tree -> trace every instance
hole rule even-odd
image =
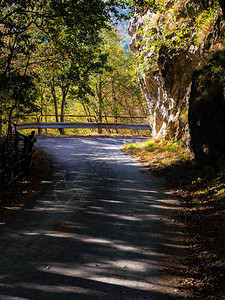
[[[123,47],[116,31],[112,29],[113,30],[103,32],[102,54],[108,55],[107,62],[107,66],[91,77],[91,86],[94,91],[94,95],[88,97],[88,102],[82,102],[87,113],[95,116],[96,121],[101,122],[108,122],[107,116],[113,116],[114,121],[117,122],[122,114],[123,115],[133,117],[137,114],[141,115],[146,114],[146,106],[142,96],[138,82],[132,71],[134,62],[134,57],[131,52],[125,51]]]
[[[36,76],[35,64],[40,62],[35,60],[38,56],[42,62],[45,58],[35,55],[39,50],[40,44],[49,47],[53,47],[58,56],[71,61],[71,67],[68,73],[77,76],[77,80],[83,81],[88,76],[87,67],[85,71],[82,70],[85,63],[90,67],[92,63],[92,55],[101,40],[99,33],[102,28],[106,28],[111,17],[111,12],[118,16],[119,14],[116,5],[123,6],[123,0],[120,4],[114,0],[84,0],[76,1],[70,0],[66,1],[62,0],[40,0],[28,1],[24,0],[12,1],[6,1],[2,0],[0,4],[1,13],[0,20],[0,78],[2,83],[8,82],[12,82],[11,74],[17,74],[34,77]],[[4,113],[6,108],[5,103],[9,104],[10,93],[8,92],[9,84],[5,90],[5,84],[1,84],[0,89],[2,102],[1,112]],[[9,109],[11,115],[17,105],[13,100]],[[80,82],[81,93],[84,92],[83,86]],[[12,92],[13,94],[13,85],[11,85]]]

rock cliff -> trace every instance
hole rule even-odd
[[[191,139],[191,144],[195,154],[196,160],[201,167],[207,166],[211,166],[215,169],[219,169],[223,166],[225,166],[225,90],[225,51],[220,51],[213,54],[213,55],[208,62],[202,69],[194,72],[192,86],[189,103],[189,124]]]
[[[203,66],[211,52],[218,50],[223,49],[224,25],[222,12],[219,7],[209,8],[213,4],[206,0],[203,7],[203,1],[193,0],[185,1],[181,0],[179,1],[169,1],[158,11],[151,8],[145,8],[134,16],[130,22],[129,27],[129,33],[132,37],[130,48],[137,58],[138,62],[141,66],[139,73],[140,83],[142,89],[148,103],[151,117],[151,124],[154,136],[162,136],[168,139],[179,140],[181,139],[188,145],[190,141],[190,133],[188,121],[188,117],[189,101],[191,89],[193,72]]]

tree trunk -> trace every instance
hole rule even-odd
[[[99,82],[98,87],[96,85],[96,89],[99,102],[98,115],[98,122],[101,123],[102,123],[102,113],[103,105],[102,90],[102,81],[100,78]],[[98,128],[98,134],[102,134],[102,128]]]
[[[58,107],[56,94],[55,89],[54,79],[51,83],[51,93],[53,98],[54,106],[55,114],[55,118],[56,122],[59,122],[58,113]]]
[[[16,107],[17,105],[17,100],[15,100],[15,102],[13,106],[11,108],[9,113],[8,124],[7,136],[6,143],[7,150],[8,152],[9,142],[9,138],[13,137],[12,136],[12,128],[11,124],[13,111]]]
[[[114,82],[112,79],[111,84],[113,104],[113,111],[115,122],[116,124],[118,121],[118,112],[117,99],[115,95]],[[118,129],[116,129],[116,133],[118,134]]]
[[[83,101],[81,102],[86,116],[87,117],[87,121],[89,122],[93,122],[91,113],[89,107],[86,107],[85,102]],[[97,123],[96,117],[95,120]]]
[[[62,94],[61,110],[61,112],[60,121],[63,122],[65,122],[64,110],[65,108],[66,98],[69,88],[69,87],[64,88],[62,87],[61,86]],[[64,128],[61,128],[60,134],[63,135],[65,135],[65,131]]]
[[[53,98],[54,106],[55,114],[55,118],[56,122],[59,122],[58,111],[57,96],[56,97],[55,85],[54,78],[51,83],[51,93]],[[62,129],[60,128],[58,128],[60,134],[62,134],[61,131],[62,133]]]
[[[61,105],[61,109],[60,122],[64,122],[65,121],[64,114],[65,100],[64,94],[63,97]],[[60,134],[63,135],[65,135],[65,131],[64,128],[61,128],[60,130]]]

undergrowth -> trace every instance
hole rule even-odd
[[[13,184],[7,187],[7,188],[0,192],[0,223],[4,224],[7,221],[13,218],[13,212],[20,209],[25,206],[26,201],[30,202],[29,201],[31,197],[41,191],[44,186],[42,183],[50,177],[51,169],[51,162],[41,150],[37,149],[36,150],[33,156],[33,162],[34,162],[32,167],[27,174]]]

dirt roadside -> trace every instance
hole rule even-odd
[[[4,224],[9,221],[13,217],[14,213],[22,208],[26,203],[28,201],[35,195],[40,192],[45,187],[42,183],[46,181],[50,178],[51,174],[51,162],[42,151],[36,149],[33,158],[33,166],[29,173],[20,180],[19,180],[12,185],[1,191],[0,196],[0,223]]]
[[[225,299],[225,255],[225,224],[224,220],[225,216],[225,169],[216,171],[209,168],[199,169],[196,164],[192,152],[188,159],[177,159],[178,155],[170,159],[168,164],[160,164],[166,155],[173,155],[164,149],[157,147],[149,149],[138,147],[131,145],[130,149],[124,149],[125,152],[144,164],[150,170],[148,171],[157,177],[163,177],[165,180],[165,189],[178,197],[180,205],[180,209],[174,213],[173,225],[183,237],[184,242],[184,255],[179,255],[174,257],[180,257],[179,261],[174,260],[177,265],[182,267],[174,269],[171,263],[174,258],[165,258],[169,265],[165,271],[168,276],[175,274],[179,278],[178,285],[180,290],[187,291],[192,294],[193,299],[201,299],[205,300],[212,299]]]

